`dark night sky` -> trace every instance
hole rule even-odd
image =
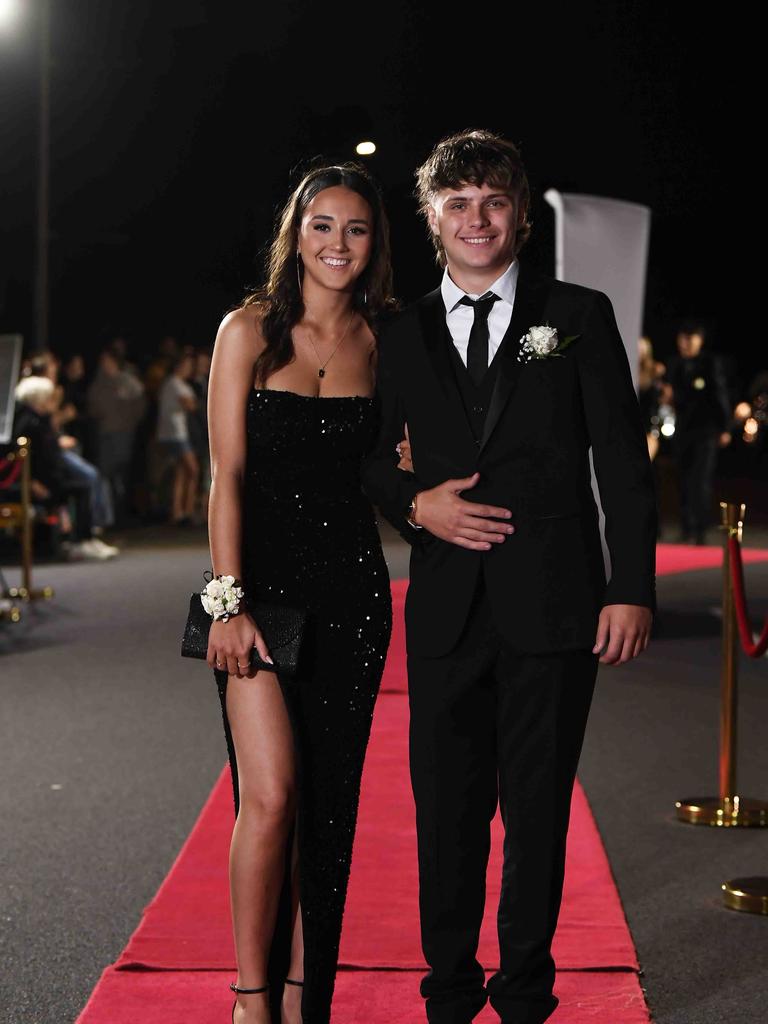
[[[51,343],[58,350],[93,352],[106,330],[126,330],[137,351],[150,348],[164,331],[193,344],[211,344],[221,315],[260,274],[260,256],[300,160],[319,155],[335,160],[353,156],[354,142],[372,136],[380,150],[369,164],[384,186],[392,223],[397,291],[405,299],[414,298],[438,280],[431,251],[411,198],[413,169],[440,136],[469,125],[496,128],[521,144],[537,200],[531,258],[550,273],[553,268],[552,212],[540,197],[548,187],[617,197],[648,204],[654,210],[645,325],[664,355],[676,316],[693,313],[711,318],[718,348],[731,351],[741,376],[759,366],[746,337],[730,337],[722,310],[729,286],[723,247],[733,194],[724,202],[727,26],[698,22],[702,9],[688,2],[662,6],[645,2],[473,5],[446,12],[437,4],[321,5],[289,0],[272,5],[239,2],[54,0],[52,90]],[[34,6],[28,2],[26,19],[0,41],[0,140],[2,251],[0,258],[0,331],[32,331],[32,300],[36,87]]]

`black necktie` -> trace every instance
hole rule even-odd
[[[469,338],[467,353],[467,369],[475,385],[479,386],[488,368],[489,362],[489,336],[488,319],[492,306],[500,298],[492,292],[488,292],[475,301],[466,295],[460,300],[460,304],[471,306],[474,312],[474,319]]]

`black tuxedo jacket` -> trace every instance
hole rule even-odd
[[[444,305],[439,287],[397,315],[381,331],[377,383],[382,419],[379,441],[362,469],[366,493],[412,546],[406,613],[408,652],[424,656],[441,656],[453,647],[465,622],[479,574],[483,572],[496,625],[507,640],[520,651],[545,652],[594,647],[599,611],[604,604],[629,603],[656,608],[655,589],[656,497],[645,435],[627,358],[609,298],[601,292],[536,274],[521,263],[511,323],[496,357],[500,362],[481,440],[473,438],[450,360]],[[510,509],[516,532],[486,552],[468,550],[411,527],[406,520],[411,500],[418,491],[479,471],[479,483],[461,497]],[[557,328],[559,338],[579,334],[561,356],[519,362],[520,340],[530,327],[546,324]],[[588,454],[591,448],[603,511],[612,572],[607,586]],[[408,423],[415,474],[398,470],[395,447]]]

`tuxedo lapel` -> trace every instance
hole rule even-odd
[[[445,307],[440,287],[424,296],[419,305],[419,312],[422,337],[431,365],[440,386],[453,414],[452,418],[461,432],[465,434],[473,453],[477,451],[453,370],[449,348],[452,343],[446,321]]]
[[[424,344],[435,374],[448,400],[460,404],[460,396],[456,386],[447,346],[448,338],[445,309],[440,287],[427,294],[421,301],[419,310],[421,327]]]
[[[495,358],[500,360],[496,381],[487,413],[483,435],[478,454],[482,453],[514,391],[524,364],[518,361],[521,340],[530,327],[542,324],[548,290],[548,279],[527,268],[525,263],[521,262],[510,323]]]

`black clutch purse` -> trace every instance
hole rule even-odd
[[[250,663],[252,667],[290,676],[297,672],[300,649],[307,614],[303,610],[260,602],[250,602],[241,597],[248,612],[261,631],[274,664],[263,661],[256,648],[252,649]],[[181,643],[181,656],[205,659],[207,655],[210,626],[213,620],[203,607],[199,591],[191,594],[188,617]]]

